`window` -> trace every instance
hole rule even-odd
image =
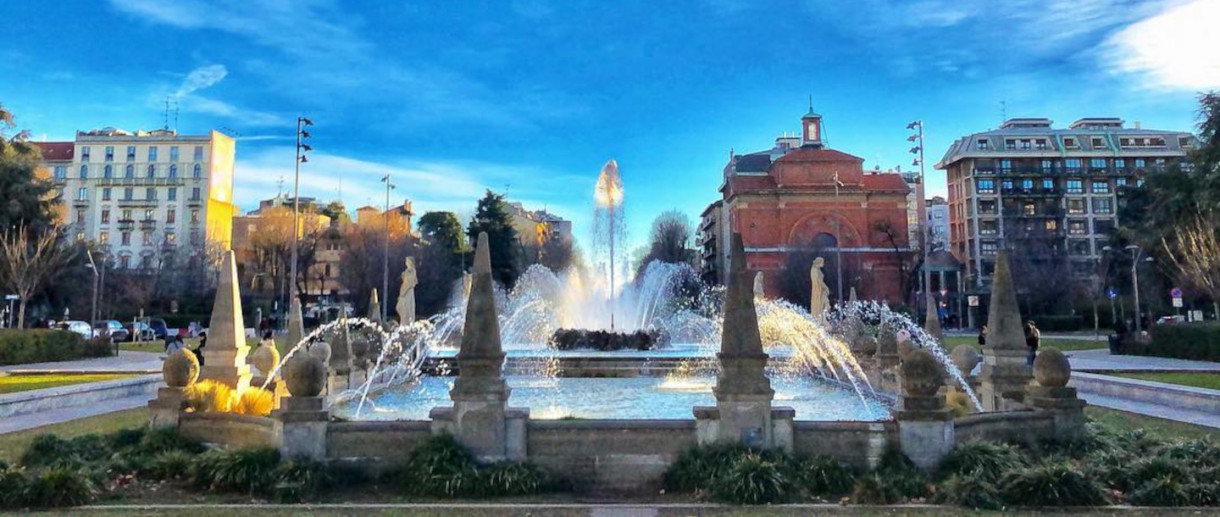
[[[1082,256],[1086,256],[1090,254],[1089,240],[1071,240],[1070,245],[1070,251],[1072,255]]]
[[[191,212],[190,218],[190,222],[194,224],[199,222],[199,210],[197,209],[192,209]]]
[[[1065,167],[1068,173],[1075,173],[1080,171],[1081,167],[1081,160],[1077,158],[1069,158],[1065,160]]]
[[[325,264],[324,267],[324,277],[331,277],[332,275],[331,264]]]
[[[193,187],[192,190],[192,194],[190,199],[193,201],[198,201],[200,200],[200,196],[201,190],[199,187]]]
[[[1093,181],[1091,184],[1091,191],[1094,193],[1109,193],[1110,191],[1109,182],[1102,180],[1098,181]]]
[[[1071,137],[1063,139],[1064,145],[1066,148],[1074,148],[1078,147],[1075,138],[1069,138]]]
[[[1012,139],[1007,139],[1005,142],[1005,146],[1006,150],[1015,150],[1016,148],[1016,141]]]
[[[1001,188],[1004,192],[1008,192],[1012,190],[1014,185],[1013,180],[1009,179],[1005,179],[1001,181]]]
[[[1115,180],[1115,184],[1116,188],[1121,187],[1125,187],[1128,183],[1128,179],[1126,178],[1116,178]]]
[[[203,161],[203,146],[194,146],[194,153],[193,157],[194,161]]]
[[[1036,149],[1041,150],[1046,150],[1047,148],[1047,141],[1044,139],[1038,139],[1035,141],[1035,145]]]
[[[103,173],[103,177],[107,179],[113,178],[112,177],[112,166],[108,164],[104,166]]]
[[[141,265],[140,265],[142,269],[150,269],[152,266],[152,261],[153,257],[150,255],[143,255],[141,258]],[[151,245],[151,243],[146,243],[146,245]]]
[[[197,179],[201,178],[202,169],[201,164],[196,163],[193,168],[193,178]]]
[[[1096,214],[1113,214],[1113,200],[1109,198],[1095,198],[1092,200],[1093,206],[1093,212]]]
[[[192,230],[190,234],[189,240],[191,245],[196,245],[196,246],[200,244],[200,235],[198,230]]]
[[[1084,192],[1083,185],[1083,181],[1076,179],[1069,179],[1066,183],[1066,191],[1070,194],[1080,194]]]
[[[124,255],[119,257],[119,268],[124,269],[129,269],[130,265],[130,256]]]
[[[1105,148],[1106,146],[1103,138],[1093,137],[1091,141],[1093,148]]]
[[[126,151],[126,161],[131,162],[135,161],[136,153],[136,146],[127,146]]]
[[[1068,233],[1071,235],[1087,235],[1087,221],[1081,220],[1068,220]]]
[[[144,212],[144,221],[151,221],[155,220],[155,209],[146,209]]]
[[[1193,146],[1193,140],[1189,137],[1179,137],[1178,139],[1180,147],[1184,149],[1189,148]]]
[[[142,244],[145,246],[149,246],[153,244],[152,232],[148,231],[142,231]]]
[[[1134,160],[1134,166],[1138,169],[1146,167],[1146,160],[1142,158],[1137,158],[1135,159]]]
[[[81,165],[79,172],[79,178],[82,179],[87,179],[88,177],[88,166],[86,165]]]
[[[1090,161],[1090,168],[1095,169],[1104,169],[1106,166],[1106,160],[1103,158],[1091,158]]]
[[[131,222],[132,218],[132,213],[131,209],[123,209],[122,212],[122,218],[120,222],[125,221]]]
[[[156,165],[152,164],[149,164],[147,168],[146,175],[147,178],[155,178],[156,172]]]
[[[178,172],[178,166],[175,164],[171,164],[169,168],[168,175],[169,178],[177,178]]]
[[[148,200],[155,200],[157,199],[156,194],[156,189],[154,188],[148,187],[150,188],[146,188],[146,195],[145,199]]]
[[[1049,178],[1044,178],[1042,181],[1042,189],[1046,191],[1053,191],[1055,184],[1054,180]]]
[[[177,191],[177,187],[172,187],[168,188],[167,196],[167,200],[172,201],[176,201],[177,196],[176,195]]]
[[[153,162],[157,161],[157,146],[150,146],[148,149],[148,161]]]
[[[67,166],[56,166],[54,169],[54,175],[56,179],[66,179],[66,172]]]
[[[109,244],[109,232],[104,230],[99,233],[99,237],[98,241],[102,244]]]
[[[982,200],[978,202],[978,209],[980,214],[987,215],[993,215],[997,213],[997,206],[995,200]]]
[[[108,208],[101,211],[101,224],[108,224],[110,221],[110,211]]]
[[[1114,161],[1114,167],[1121,170],[1126,168],[1126,160],[1122,158],[1116,158]]]
[[[988,179],[981,179],[977,181],[977,192],[983,194],[995,194],[995,189],[994,180]]]
[[[1041,160],[1040,165],[1044,173],[1048,173],[1053,172],[1053,164],[1052,160]]]
[[[1094,221],[1094,227],[1095,233],[1100,234],[1107,235],[1113,232],[1114,226],[1114,221],[1110,219],[1098,219]]]
[[[82,187],[78,189],[77,201],[78,200],[87,200],[88,195],[87,188],[83,187]]]
[[[129,179],[134,178],[134,165],[128,164],[125,168],[125,178]]]
[[[979,231],[980,235],[994,235],[998,234],[998,225],[997,221],[993,220],[982,220],[979,224]]]
[[[1021,184],[1021,188],[1025,191],[1030,191],[1033,189],[1034,183],[1032,179],[1023,179]]]
[[[166,243],[171,245],[176,243],[176,235],[174,232],[170,232],[166,231],[165,237]]]
[[[81,156],[81,162],[90,162],[90,147],[86,146],[82,147]]]
[[[133,199],[133,190],[135,190],[131,187],[126,187],[124,190],[124,195],[123,200],[129,201]]]
[[[85,225],[86,214],[84,210],[76,210],[76,225]]]
[[[114,159],[114,146],[106,146],[104,149],[104,160],[107,162],[112,162]]]
[[[1011,171],[1012,165],[1011,160],[1003,159],[1000,166],[1002,171],[1006,173]]]
[[[111,187],[104,187],[102,190],[102,200],[107,201],[111,200]]]
[[[980,139],[976,141],[976,150],[990,150],[990,142],[986,139]]]
[[[170,162],[177,162],[179,159],[179,146],[170,146]]]
[[[1053,219],[1049,219],[1051,220],[1046,220],[1044,226],[1046,230],[1052,232],[1057,230],[1057,221]]]
[[[1022,211],[1023,215],[1030,216],[1036,215],[1036,207],[1034,203],[1030,202],[1025,202],[1022,207]]]
[[[176,219],[176,211],[174,208],[170,208],[167,210],[166,223],[169,224],[173,224]]]
[[[123,231],[125,232],[121,232],[121,245],[126,246],[130,246],[131,236],[131,232],[127,231]],[[125,258],[127,257],[122,257]]]
[[[988,241],[980,242],[980,249],[982,255],[995,255],[998,249],[997,243]]]
[[[1066,199],[1067,208],[1067,212],[1072,215],[1079,215],[1085,213],[1085,204],[1083,199],[1076,198],[1078,199]]]

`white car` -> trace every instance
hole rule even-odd
[[[94,332],[90,324],[84,321],[74,321],[76,320],[66,322],[69,331],[77,333],[86,339],[93,338]]]

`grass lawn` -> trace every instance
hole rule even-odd
[[[1061,351],[1065,351],[1085,350],[1107,348],[1108,343],[1103,335],[1101,340],[1067,339],[1045,338],[1041,340],[1041,346],[1055,348]],[[977,348],[977,335],[969,336],[947,336],[945,339],[945,347],[950,350],[959,345],[965,344]]]
[[[55,374],[47,375],[14,375],[0,376],[0,394],[12,393],[47,388],[85,383],[111,380],[132,377],[128,374],[69,374],[65,375]]]
[[[66,438],[93,433],[104,434],[122,429],[137,428],[148,424],[149,414],[147,408],[137,408],[37,428],[0,435],[0,460],[16,462],[36,435],[48,433],[55,434]]]
[[[127,351],[149,352],[156,353],[163,353],[165,349],[165,340],[155,340],[157,341],[127,342],[120,343],[120,349]],[[183,342],[186,347],[192,350],[198,346],[199,338],[184,338]],[[258,340],[248,340],[248,345],[254,347],[258,345]],[[284,348],[281,338],[277,338],[277,346],[282,349]]]
[[[1084,410],[1087,417],[1103,426],[1119,431],[1127,431],[1141,428],[1155,435],[1173,440],[1194,439],[1208,437],[1215,439],[1220,438],[1220,430],[1186,423],[1163,419],[1095,406],[1089,406]]]
[[[1165,383],[1217,390],[1220,390],[1220,373],[1184,372],[1167,372],[1159,373],[1118,373],[1113,375],[1123,377]]]

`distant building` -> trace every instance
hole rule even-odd
[[[791,252],[813,248],[841,255],[843,264],[855,272],[843,278],[845,297],[849,287],[855,287],[861,297],[902,302],[900,254],[909,254],[907,199],[910,189],[899,174],[865,174],[861,158],[823,146],[822,116],[811,111],[803,117],[801,135],[780,134],[772,149],[741,155],[732,153],[723,171],[722,198],[709,205],[699,223],[704,258],[703,277],[722,281],[728,266],[727,243],[732,232],[741,232],[746,249],[747,267],[764,273],[768,295],[779,292],[776,276]],[[879,225],[890,226],[892,241],[876,230]],[[834,279],[837,271],[825,270],[828,279]]]
[[[942,196],[935,196],[926,201],[927,211],[925,227],[927,228],[928,236],[931,241],[931,251],[947,250],[949,245],[949,207],[947,202]]]
[[[539,242],[544,235],[553,235],[570,241],[572,237],[572,225],[571,221],[564,219],[545,210],[530,211],[525,209],[521,202],[508,202],[509,212],[512,218],[512,223],[518,234],[519,241],[525,245]]]
[[[301,197],[299,204],[297,237],[312,236],[317,238],[313,255],[313,263],[307,271],[302,271],[303,295],[310,296],[341,295],[347,292],[340,282],[339,273],[347,221],[346,217],[334,219],[322,213],[316,199]],[[271,242],[283,242],[289,239],[293,201],[291,197],[278,195],[273,198],[260,201],[258,208],[247,213],[233,218],[233,239],[232,248],[240,265],[260,264],[260,269],[266,269],[272,276],[285,276],[285,272],[276,270],[279,264],[260,256],[259,241],[261,232],[285,232],[271,237]],[[256,291],[275,284],[275,278],[256,278],[248,274],[249,268],[242,267],[243,283]]]
[[[1141,129],[1138,124],[1128,129],[1119,118],[1087,118],[1078,120],[1065,129],[1052,128],[1052,121],[1044,118],[1015,118],[1004,122],[998,129],[968,135],[955,141],[935,167],[947,171],[950,251],[965,264],[967,282],[978,289],[986,286],[993,271],[997,249],[1037,239],[1046,244],[1039,260],[1079,277],[1094,274],[1111,230],[1117,225],[1117,206],[1123,201],[1123,187],[1142,184],[1144,177],[1179,163],[1188,168],[1186,153],[1199,144],[1189,132]]]
[[[42,166],[49,170],[63,204],[63,215],[69,234],[80,240],[92,240],[111,256],[115,265],[120,269],[153,268],[171,265],[176,257],[189,257],[209,244],[227,250],[231,244],[233,216],[238,212],[233,200],[233,173],[236,145],[232,138],[216,131],[203,135],[180,135],[174,130],[129,131],[108,127],[103,129],[76,133],[75,141],[38,143],[43,155]]]

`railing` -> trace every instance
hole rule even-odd
[[[132,178],[102,178],[99,182],[100,185],[107,186],[181,186],[185,182],[180,178],[160,178],[134,177]]]

